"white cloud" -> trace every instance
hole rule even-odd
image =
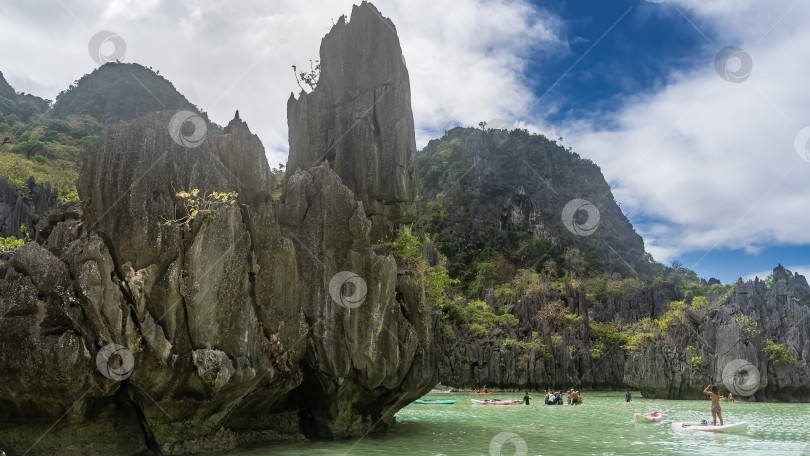
[[[682,253],[714,249],[744,249],[751,254],[770,244],[810,244],[810,212],[808,208],[810,164],[800,159],[794,148],[795,135],[810,123],[806,110],[810,102],[810,87],[805,83],[810,70],[810,31],[804,25],[810,17],[810,4],[799,5],[792,1],[758,2],[683,0],[677,6],[708,34],[723,38],[697,51],[696,60],[701,63],[693,70],[673,73],[665,87],[656,92],[641,94],[625,99],[620,109],[608,116],[575,122],[563,127],[563,136],[572,140],[575,150],[599,164],[624,210],[636,216],[659,221],[637,226],[654,258],[667,263]],[[719,77],[713,62],[718,51],[728,45],[736,45],[750,54],[754,63],[750,77],[742,83],[731,83]],[[729,70],[736,71],[735,62],[730,62]]]
[[[420,145],[456,125],[476,126],[479,121],[502,118],[551,137],[565,136],[565,144],[600,165],[624,211],[631,214],[651,253],[665,264],[685,252],[729,248],[755,252],[771,243],[810,244],[808,189],[810,165],[794,151],[795,134],[809,125],[810,85],[805,83],[810,70],[810,3],[791,0],[670,0],[658,5],[660,14],[687,15],[700,33],[714,40],[695,52],[693,68],[673,71],[655,91],[618,99],[616,112],[563,125],[548,125],[541,119],[527,119],[525,115],[537,100],[527,79],[544,76],[523,74],[530,60],[568,52],[563,21],[524,0],[416,0],[409,2],[381,0],[374,3],[396,25],[410,71],[417,141]],[[287,141],[286,104],[291,92],[299,92],[290,65],[307,66],[310,59],[317,59],[320,40],[338,17],[351,11],[353,1],[246,0],[233,5],[207,0],[175,2],[90,1],[64,0],[58,5],[18,1],[5,6],[0,19],[0,42],[14,44],[0,47],[0,69],[16,89],[50,98],[96,66],[87,49],[89,38],[99,30],[111,30],[127,40],[126,60],[155,68],[220,125],[228,122],[236,109],[263,141],[271,165],[286,161]],[[715,70],[714,59],[719,50],[733,44],[749,53],[754,63],[750,77],[739,85],[722,80]],[[552,113],[555,101],[543,99],[542,109]]]
[[[192,0],[176,2],[117,0],[113,2],[68,0],[43,8],[35,2],[20,2],[6,6],[0,20],[0,42],[15,44],[0,48],[0,69],[15,89],[50,98],[96,66],[86,49],[91,36],[100,30],[111,30],[126,40],[127,52],[123,61],[136,62],[160,71],[178,90],[222,125],[228,122],[238,108],[241,116],[262,139],[271,165],[286,161],[287,143],[286,103],[290,93],[299,91],[290,66],[307,66],[310,59],[317,59],[321,39],[342,14],[350,14],[354,2],[318,0],[305,2],[249,0],[231,4],[212,0]],[[524,0],[502,0],[487,2],[472,0],[417,0],[409,2],[382,0],[374,2],[384,16],[391,18],[397,28],[410,67],[414,113],[419,145],[448,128],[459,124],[472,126],[495,117],[510,118],[523,111],[533,97],[521,75],[526,62],[542,50],[566,49],[557,36],[558,20],[552,15],[532,7]],[[408,43],[422,43],[421,48],[408,47]],[[420,61],[426,54],[433,62]]]

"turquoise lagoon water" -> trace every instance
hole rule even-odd
[[[530,406],[490,406],[472,405],[471,396],[463,393],[435,394],[429,398],[456,399],[454,405],[409,405],[397,414],[397,423],[390,432],[358,439],[276,445],[226,455],[233,456],[298,455],[429,455],[433,456],[514,455],[810,455],[810,404],[754,403],[750,402],[721,403],[725,424],[742,421],[750,423],[747,432],[742,434],[676,433],[670,428],[669,421],[688,421],[711,420],[708,400],[678,401],[643,399],[635,392],[633,402],[624,402],[624,392],[583,392],[584,404],[579,406],[548,406],[541,403],[542,394],[532,394],[534,400]],[[662,409],[665,413],[664,421],[657,423],[635,423],[633,413]],[[522,399],[523,393],[497,393],[494,397]]]

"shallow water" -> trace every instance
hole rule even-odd
[[[473,405],[468,394],[436,394],[429,397],[456,400],[454,405],[410,405],[397,414],[397,424],[389,433],[351,440],[286,444],[227,454],[231,456],[298,455],[465,455],[713,455],[810,455],[810,404],[747,403],[738,401],[734,403],[721,402],[725,424],[743,421],[750,423],[745,434],[677,433],[670,428],[669,421],[698,421],[711,418],[708,399],[701,401],[675,401],[643,399],[636,392],[631,403],[624,402],[624,392],[585,392],[583,406],[547,406],[541,403],[542,394],[532,394],[534,400],[530,406],[491,406]],[[635,423],[633,413],[662,409],[666,415],[660,423]],[[496,397],[522,399],[523,393],[497,393]],[[511,437],[508,442],[498,446],[498,440],[505,441]]]

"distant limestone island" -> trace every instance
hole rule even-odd
[[[357,437],[390,429],[398,411],[440,384],[459,389],[558,390],[637,389],[647,398],[698,399],[709,382],[745,401],[810,401],[807,358],[810,351],[810,288],[805,278],[778,265],[766,279],[728,284],[702,279],[686,267],[656,263],[613,197],[598,165],[544,136],[517,129],[455,128],[416,151],[409,76],[394,25],[365,1],[335,25],[322,41],[319,70],[311,75],[309,89],[289,98],[290,153],[286,167],[270,168],[260,141],[238,114],[223,128],[214,124],[165,79],[139,64],[108,63],[78,80],[50,106],[47,100],[18,93],[0,76],[0,261],[0,447],[9,455],[174,455],[221,452],[279,441]]]

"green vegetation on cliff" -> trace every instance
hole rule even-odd
[[[53,108],[52,115],[59,118],[66,118],[71,115],[85,115],[90,116],[105,124],[136,118],[153,111],[164,110],[183,109],[199,112],[197,108],[175,89],[171,82],[150,69],[135,63],[122,63],[112,62],[103,65],[92,72],[83,76],[57,95]]]

